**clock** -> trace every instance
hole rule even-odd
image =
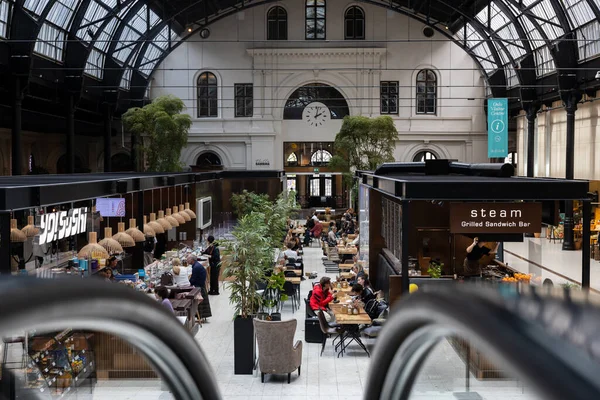
[[[305,107],[302,114],[302,119],[310,126],[315,127],[324,126],[325,122],[331,119],[331,114],[329,108],[325,104],[318,102],[312,102]]]

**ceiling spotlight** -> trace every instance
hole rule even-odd
[[[187,32],[191,33],[193,29],[191,28],[193,27],[189,26],[187,28]]]
[[[448,30],[450,28],[447,26],[445,26],[445,29]]]

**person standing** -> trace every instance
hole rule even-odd
[[[218,245],[215,241],[214,236],[210,235],[207,240],[209,244],[207,248],[203,253],[210,256],[209,260],[210,270],[210,291],[207,293],[210,295],[219,295],[219,282],[218,280],[220,272],[220,253]]]
[[[463,264],[465,277],[480,277],[482,273],[480,263],[481,258],[485,255],[490,254],[495,254],[498,248],[499,243],[497,243],[493,251],[489,248],[485,246],[485,242],[480,242],[478,237],[475,237],[473,242],[466,250],[467,254]]]
[[[206,282],[207,274],[206,270],[202,264],[198,261],[196,255],[189,255],[187,259],[188,267],[191,266],[192,272],[191,276],[189,280],[191,285],[201,289],[201,295],[203,299],[199,304],[198,309],[201,317],[199,318],[205,319],[212,316],[209,300],[206,291]]]

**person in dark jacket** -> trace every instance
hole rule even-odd
[[[328,323],[333,320],[333,314],[327,310],[328,305],[334,298],[332,293],[331,280],[329,277],[322,277],[319,283],[314,286],[310,300],[310,308],[316,312],[320,311],[323,312]]]
[[[207,240],[209,245],[202,253],[210,256],[209,262],[210,268],[210,291],[207,293],[210,295],[219,295],[219,284],[220,264],[221,262],[220,257],[220,253],[217,242],[216,244],[214,236],[210,235]]]
[[[206,270],[202,264],[197,260],[196,256],[190,255],[187,259],[187,264],[192,267],[192,274],[190,278],[190,284],[201,289],[201,293],[203,300],[199,304],[198,310],[202,319],[205,319],[212,316],[209,299],[206,292],[206,282],[207,274]]]

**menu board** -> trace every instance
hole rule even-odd
[[[400,261],[402,257],[402,208],[401,204],[384,197],[382,199],[382,230],[381,234],[385,241],[387,249]]]
[[[96,211],[100,213],[101,216],[106,217],[125,217],[125,198],[96,198]]]

